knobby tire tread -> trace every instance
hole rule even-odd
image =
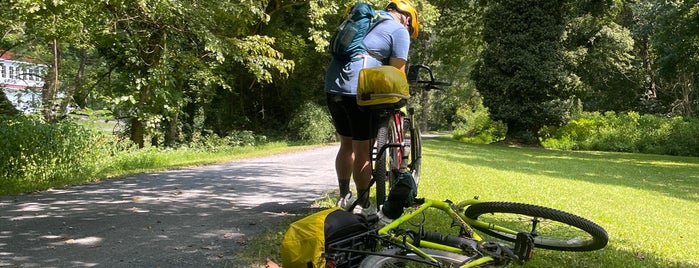
[[[464,213],[466,217],[473,219],[478,219],[482,214],[500,213],[507,214],[507,213],[524,215],[537,217],[555,221],[571,226],[575,227],[587,233],[593,238],[590,244],[579,246],[563,246],[539,244],[535,240],[535,246],[540,248],[564,251],[590,251],[600,249],[606,246],[608,242],[608,237],[607,233],[602,227],[591,221],[576,215],[550,208],[536,205],[508,202],[484,202],[469,206]],[[514,237],[505,236],[490,229],[473,226],[477,229],[487,234],[507,241],[514,242]],[[531,231],[529,230],[516,230],[519,231]]]
[[[386,198],[386,182],[387,178],[386,165],[386,161],[389,151],[385,149],[383,155],[377,155],[375,160],[373,177],[374,176],[376,187],[376,196],[377,208],[385,202]],[[377,135],[376,149],[377,153],[384,145],[388,143],[388,137],[389,133],[388,128],[388,123],[384,124],[382,123],[379,128]]]

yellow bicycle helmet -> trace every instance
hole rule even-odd
[[[408,28],[409,33],[411,38],[417,38],[419,30],[419,24],[417,11],[414,5],[410,1],[406,0],[390,0],[390,1],[385,9],[389,9],[393,4],[397,10],[402,13],[409,14],[411,19]]]

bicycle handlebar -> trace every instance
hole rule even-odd
[[[416,65],[410,65],[409,68],[407,77],[409,82],[413,83],[424,84],[423,88],[426,90],[437,89],[443,89],[439,86],[451,86],[452,82],[435,80],[434,75],[430,67],[426,65],[422,64],[418,64]],[[429,80],[420,80],[420,70],[422,69],[426,70],[429,75]]]

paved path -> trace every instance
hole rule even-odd
[[[27,195],[0,197],[0,267],[210,267],[235,262],[230,255],[249,237],[263,232],[281,220],[286,213],[307,212],[313,201],[336,187],[334,171],[334,157],[337,145],[299,152],[232,162],[225,164],[139,175],[121,179]]]

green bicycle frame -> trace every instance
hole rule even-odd
[[[463,201],[455,204],[445,201],[441,201],[429,199],[425,199],[423,204],[413,211],[404,214],[390,223],[378,230],[379,236],[389,236],[392,241],[403,244],[412,251],[424,258],[433,262],[438,263],[438,261],[419,249],[419,247],[427,248],[460,254],[466,254],[462,249],[429,241],[420,241],[419,245],[415,245],[413,240],[409,238],[394,234],[390,231],[394,229],[430,208],[438,209],[448,214],[459,226],[469,231],[477,242],[483,240],[481,236],[474,232],[471,226],[476,226],[483,227],[507,233],[516,234],[517,232],[512,230],[481,221],[468,218],[462,213],[464,207],[483,202],[475,199]],[[495,260],[489,256],[484,256],[462,266],[462,268],[473,267]]]

